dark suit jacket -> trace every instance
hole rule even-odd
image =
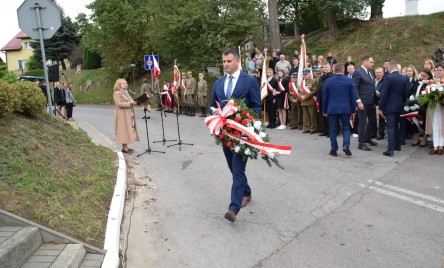
[[[244,73],[241,71],[237,82],[232,94],[232,98],[240,99],[244,99],[244,103],[250,108],[258,115],[260,115],[262,110],[262,106],[260,94],[260,89],[256,79],[253,77]],[[227,104],[227,102],[224,90],[224,82],[227,76],[225,75],[216,81],[213,86],[212,93],[212,98],[210,103],[210,107],[216,107],[216,100],[222,108]]]
[[[361,99],[361,102],[365,105],[371,105],[375,104],[375,86],[374,75],[372,71],[373,79],[370,78],[370,77],[363,67],[362,66],[359,68],[354,72],[352,77],[354,82],[355,95],[357,99]]]
[[[353,85],[353,81],[349,78],[341,74],[335,74],[334,76],[325,81],[323,96],[323,104],[322,109],[324,114],[352,114],[356,112],[356,100]]]
[[[381,94],[380,99],[380,104],[379,108],[386,114],[399,113],[403,113],[406,100],[408,98],[410,91],[410,82],[408,77],[401,75],[398,71],[394,71],[385,77]]]

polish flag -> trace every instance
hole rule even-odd
[[[156,78],[158,78],[161,72],[158,61],[157,60],[154,55],[155,54],[152,54],[154,63],[153,73],[153,77]]]

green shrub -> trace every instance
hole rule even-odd
[[[46,106],[46,97],[42,93],[41,89],[39,88],[33,83],[26,81],[19,81],[13,85],[21,96],[21,103],[20,107],[19,112],[31,116],[35,116],[43,114],[45,110]]]
[[[29,76],[33,76],[44,77],[44,73],[43,69],[36,69],[32,70],[27,70],[23,75]]]
[[[13,83],[17,82],[17,76],[14,74],[8,73],[6,74],[1,78],[5,81],[9,83]]]
[[[20,101],[21,99],[19,94],[12,84],[11,85],[5,81],[1,80],[0,81],[0,117],[3,113],[8,112],[12,112],[16,110],[20,105]]]

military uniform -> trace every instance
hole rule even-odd
[[[206,117],[207,95],[208,87],[207,82],[208,81],[204,80],[204,75],[205,74],[201,73],[199,75],[199,81],[197,85],[197,93],[198,103],[200,107],[201,111],[201,113],[200,117]]]
[[[188,115],[188,108],[186,87],[187,79],[186,74],[184,71],[181,75],[181,83],[180,87],[181,89],[181,93],[180,98],[183,109],[182,107],[181,111],[182,113]]]
[[[185,85],[187,89],[187,94],[186,92],[187,98],[187,103],[189,108],[189,112],[188,115],[191,116],[195,116],[195,99],[194,101],[196,90],[196,81],[194,77],[192,77],[192,73],[190,72],[188,72],[188,77],[186,81]]]
[[[150,84],[146,81],[144,81],[141,87],[141,94],[145,94],[149,97],[148,100],[142,103],[141,104],[142,110],[145,111],[146,111],[146,117],[148,118],[150,117],[151,107],[152,90]],[[144,117],[141,119],[145,119],[145,115]]]
[[[313,134],[317,131],[317,109],[316,104],[313,100],[313,97],[316,96],[316,90],[317,82],[313,79],[309,79],[305,80],[305,88],[308,93],[304,92],[300,89],[301,96],[305,96],[305,100],[301,100],[301,104],[303,112],[303,129],[304,133],[308,133]]]
[[[291,118],[290,125],[290,129],[302,129],[302,110],[300,98],[299,96],[294,94],[292,88],[294,86],[295,86],[295,90],[297,90],[296,81],[291,81],[294,79],[292,78],[297,78],[296,73],[293,73],[291,77],[290,84],[294,83],[293,85],[289,85],[289,93],[290,91],[289,98],[290,103],[291,101],[290,114],[290,120]]]

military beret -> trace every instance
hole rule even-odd
[[[303,75],[310,74],[310,69],[304,69],[303,71]]]

